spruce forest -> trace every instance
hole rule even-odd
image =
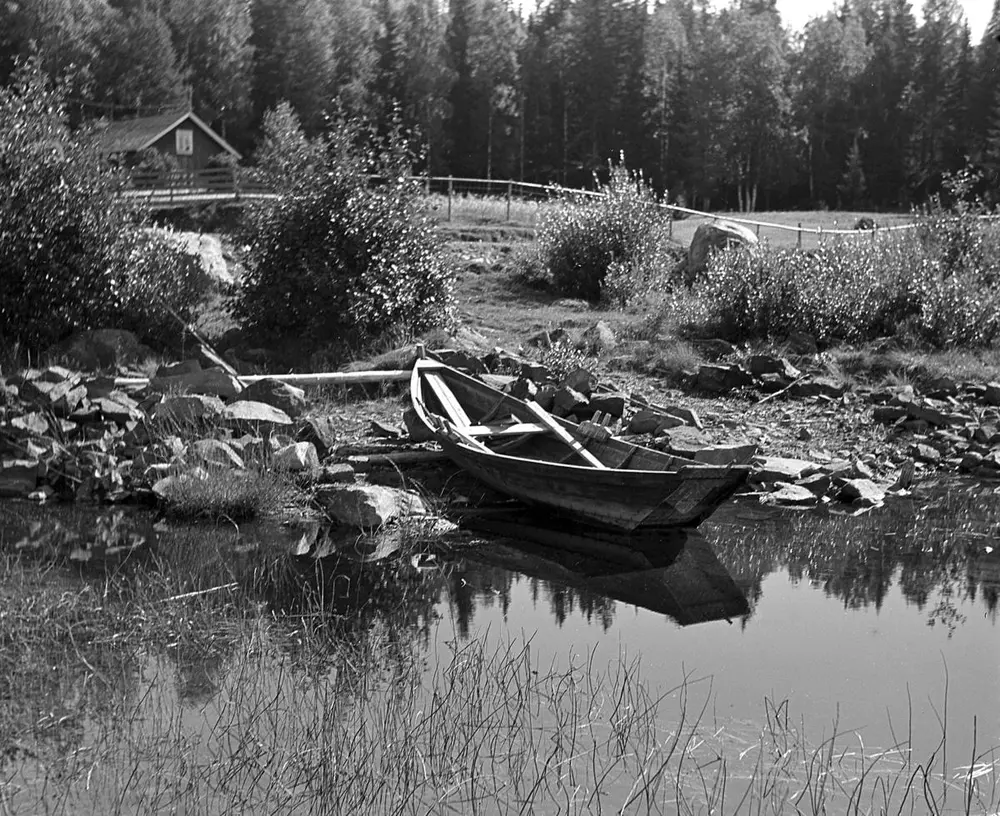
[[[994,0],[990,28],[975,42],[956,0],[845,0],[836,11],[813,19],[801,33],[787,30],[772,0],[738,0],[725,7],[699,0],[550,0],[525,10],[506,0],[8,0],[0,5],[0,82],[8,82],[18,61],[34,54],[60,84],[75,120],[139,115],[189,104],[251,160],[265,112],[287,100],[309,133],[322,132],[337,114],[360,118],[385,131],[398,122],[412,131],[423,156],[422,173],[585,186],[620,155],[671,201],[707,209],[753,210],[787,208],[907,209],[939,191],[946,176],[970,165],[982,173],[983,195],[994,202],[1000,176],[1000,45],[990,34],[1000,29],[1000,0]]]

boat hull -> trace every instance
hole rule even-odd
[[[523,433],[538,421],[538,410],[471,377],[434,361],[418,360],[411,377],[411,394],[415,410],[445,452],[459,467],[498,491],[532,505],[615,530],[630,531],[643,527],[690,527],[698,525],[743,485],[750,470],[744,466],[720,467],[700,464],[614,438],[595,439],[581,432],[579,426],[564,419],[544,417],[549,426],[558,422],[557,434],[535,424],[535,432]],[[564,443],[567,434],[587,452],[583,458]],[[514,426],[489,425],[500,417]]]
[[[745,481],[745,473],[699,469],[662,471],[604,470],[480,453],[440,438],[442,449],[461,468],[498,491],[540,508],[548,508],[575,518],[623,531],[631,531],[641,527],[694,527],[705,519],[722,503],[732,496]]]

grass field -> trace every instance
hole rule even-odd
[[[872,218],[879,227],[896,227],[914,222],[911,214],[895,213],[872,213],[856,211],[769,211],[746,214],[727,212],[714,213],[712,218],[693,216],[674,221],[671,232],[674,241],[684,246],[688,246],[698,226],[708,220],[721,219],[761,223],[746,225],[763,241],[774,247],[793,247],[798,245],[806,249],[815,248],[828,232],[839,230],[852,230],[861,217]],[[433,194],[427,197],[428,214],[441,224],[459,227],[511,226],[521,228],[536,228],[547,208],[554,205],[549,201],[512,198],[509,202],[504,196],[453,195],[450,202],[447,195]],[[857,237],[841,236],[833,240],[861,240],[873,233],[859,231]]]

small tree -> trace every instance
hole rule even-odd
[[[452,309],[453,276],[446,268],[430,222],[423,216],[418,187],[409,180],[411,156],[402,133],[394,129],[383,143],[355,121],[332,121],[329,133],[312,142],[303,135],[293,111],[286,104],[267,115],[260,161],[260,175],[274,184],[280,195],[251,209],[246,237],[249,249],[246,275],[233,304],[235,315],[251,333],[268,342],[294,341],[304,353],[324,349],[339,353],[366,348],[387,337],[412,334],[449,321]]]
[[[18,340],[30,348],[43,349],[75,330],[111,326],[135,330],[149,340],[170,320],[166,306],[183,313],[194,301],[193,270],[180,254],[143,230],[144,216],[128,198],[121,196],[121,178],[103,159],[93,134],[69,132],[59,90],[53,87],[35,60],[20,67],[11,87],[0,89],[0,337],[5,340]]]
[[[556,289],[563,294],[595,301],[603,297],[616,305],[625,305],[630,301],[666,284],[673,261],[666,244],[666,216],[659,207],[654,193],[639,174],[629,173],[622,156],[618,164],[609,163],[609,178],[607,184],[599,186],[599,195],[567,201],[551,209],[544,217],[539,230],[538,249],[540,259],[551,275]]]
[[[845,171],[841,183],[837,188],[842,200],[846,206],[856,206],[864,200],[867,194],[867,183],[862,161],[858,138],[855,136],[852,146],[848,154]]]

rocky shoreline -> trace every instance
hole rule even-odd
[[[400,516],[427,512],[414,493],[386,487],[403,470],[448,467],[410,411],[402,389],[385,402],[382,416],[357,417],[350,427],[318,412],[302,388],[269,377],[245,386],[234,373],[191,360],[159,368],[151,379],[121,367],[116,376],[85,373],[58,366],[26,370],[0,379],[0,496],[34,500],[163,504],[178,481],[209,478],[218,470],[239,471],[252,461],[291,477],[313,507],[343,524],[372,528]],[[646,380],[641,389],[624,390],[611,378],[602,381],[589,369],[578,368],[557,379],[541,364],[498,349],[484,355],[451,348],[432,352],[442,361],[482,377],[496,387],[536,401],[552,413],[579,421],[596,419],[623,438],[702,463],[752,465],[749,489],[767,504],[807,507],[838,503],[857,508],[877,507],[893,495],[903,494],[926,473],[961,472],[986,481],[1000,480],[1000,383],[970,383],[941,378],[919,393],[910,385],[869,388],[832,379],[814,356],[745,355],[738,361],[702,365],[681,391],[654,390],[656,380]],[[392,354],[401,369],[412,363],[413,347]]]

